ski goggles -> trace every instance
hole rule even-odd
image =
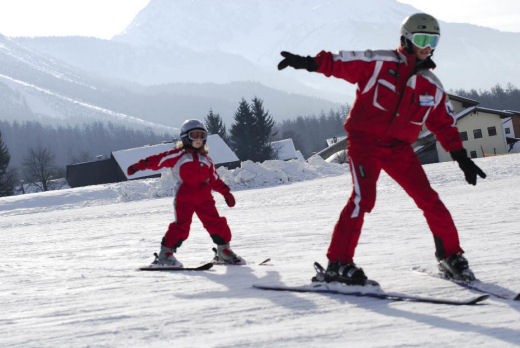
[[[193,130],[189,132],[188,133],[188,138],[193,141],[194,140],[199,140],[197,139],[206,140],[207,136],[207,132],[206,132],[203,130]]]
[[[411,40],[414,45],[420,48],[425,48],[429,46],[431,49],[435,49],[439,41],[440,35],[434,34],[419,33],[415,33],[414,35],[413,33]]]

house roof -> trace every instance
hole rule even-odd
[[[294,145],[293,140],[289,138],[290,139],[286,139],[278,141],[271,142],[271,146],[276,152],[276,158],[280,160],[282,160],[297,159],[298,157],[297,152]]]
[[[510,116],[520,115],[520,112],[516,111],[506,110],[498,110],[476,106],[472,106],[461,111],[455,115],[455,119],[457,122],[466,116],[472,113],[472,112],[476,112],[480,111],[481,112],[499,115],[501,118],[512,117]],[[433,134],[429,130],[425,130],[419,135],[418,139],[423,139]]]
[[[148,170],[140,171],[129,177],[126,172],[128,166],[139,161],[140,160],[152,155],[157,154],[171,150],[175,147],[175,143],[163,143],[161,144],[151,145],[135,148],[117,151],[112,152],[113,157],[127,178],[135,179],[145,177],[156,175],[162,171],[156,171]],[[215,164],[227,163],[239,161],[238,157],[235,154],[217,134],[208,135],[207,142],[210,152],[210,156]]]
[[[471,106],[475,106],[479,104],[479,102],[475,100],[459,96],[451,94],[448,94],[448,96],[450,100],[454,100],[462,103],[464,107]]]
[[[504,110],[505,112],[509,112],[511,115],[509,116],[520,116],[520,111],[512,110]]]
[[[509,110],[499,110],[488,108],[478,106],[474,106],[465,109],[455,115],[456,120],[458,121],[469,114],[473,112],[478,112],[478,111],[486,113],[499,115],[501,118],[510,117],[515,115],[515,112]],[[520,112],[516,112],[516,113],[520,114]]]

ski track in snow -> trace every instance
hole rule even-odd
[[[263,291],[251,288],[252,283],[281,282],[290,285],[306,284],[313,275],[313,262],[326,263],[325,255],[333,226],[350,193],[350,174],[338,175],[271,187],[235,190],[236,208],[228,208],[220,195],[214,193],[220,213],[226,217],[233,232],[232,248],[250,263],[245,266],[215,266],[211,271],[186,273],[139,272],[135,269],[150,262],[172,217],[172,199],[141,195],[136,200],[122,194],[141,185],[145,191],[157,181],[148,180],[2,198],[0,205],[0,347],[153,347],[167,344],[173,347],[296,347],[345,347],[476,347],[520,347],[520,303],[492,298],[477,306],[452,306],[390,301],[334,295],[304,294]],[[476,160],[489,177],[473,186],[464,183],[463,174],[455,163],[443,163],[424,166],[431,182],[453,215],[463,247],[474,271],[481,280],[518,292],[520,283],[517,271],[520,265],[520,154]],[[466,298],[477,294],[440,279],[422,276],[411,270],[415,266],[435,268],[433,240],[422,215],[408,196],[387,175],[381,174],[375,211],[365,217],[365,224],[355,259],[370,277],[379,281],[385,290],[434,297]],[[212,257],[211,240],[198,219],[194,218],[190,237],[179,250],[178,257],[187,266],[198,265]],[[273,259],[267,266],[255,265],[267,257]]]

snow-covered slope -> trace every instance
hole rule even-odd
[[[149,347],[165,345],[176,347],[276,347],[280,346],[339,347],[440,347],[516,347],[520,341],[519,303],[490,299],[484,305],[465,307],[396,302],[330,295],[267,292],[250,288],[253,283],[278,282],[296,284],[307,283],[313,275],[312,263],[316,260],[323,263],[333,225],[350,192],[350,174],[318,175],[314,179],[294,182],[238,184],[232,172],[227,179],[234,188],[237,206],[230,210],[219,195],[215,194],[219,211],[226,216],[233,232],[232,248],[250,263],[245,266],[216,266],[209,272],[144,274],[134,269],[150,261],[172,216],[171,200],[160,188],[168,188],[163,179],[138,181],[3,198],[0,202],[0,343],[2,347],[53,347],[60,346]],[[483,281],[520,292],[520,280],[516,271],[520,265],[518,229],[520,222],[520,154],[476,160],[489,176],[475,186],[467,185],[455,162],[424,166],[432,183],[450,210],[459,229],[463,247],[474,271]],[[389,177],[383,174],[379,183],[378,199],[374,212],[367,216],[356,259],[370,277],[377,279],[385,290],[440,297],[467,298],[474,293],[442,280],[412,272],[413,265],[434,268],[433,241],[423,217],[411,200]],[[179,250],[178,256],[186,265],[197,265],[211,258],[211,240],[195,217],[190,237]],[[255,265],[267,257],[273,259],[267,266]],[[331,169],[322,163],[311,163],[312,168]],[[295,181],[306,178],[296,170]]]

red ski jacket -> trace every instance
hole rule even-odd
[[[162,168],[171,168],[173,176],[177,181],[177,185],[174,190],[174,196],[191,196],[190,200],[199,199],[205,199],[209,197],[211,190],[217,191],[223,195],[230,192],[230,188],[221,180],[210,157],[194,150],[186,149],[174,149],[169,151],[147,157],[134,164],[137,169],[142,170],[149,169],[154,170],[158,170]]]
[[[437,77],[427,68],[417,68],[416,63],[416,55],[407,53],[403,48],[395,50],[368,51],[342,51],[337,54],[322,51],[315,58],[319,72],[329,77],[333,76],[357,85],[356,98],[344,125],[349,143],[382,144],[398,141],[412,143],[416,141],[424,124],[433,133],[446,151],[456,151],[463,148],[459,132],[455,125],[452,105]]]

